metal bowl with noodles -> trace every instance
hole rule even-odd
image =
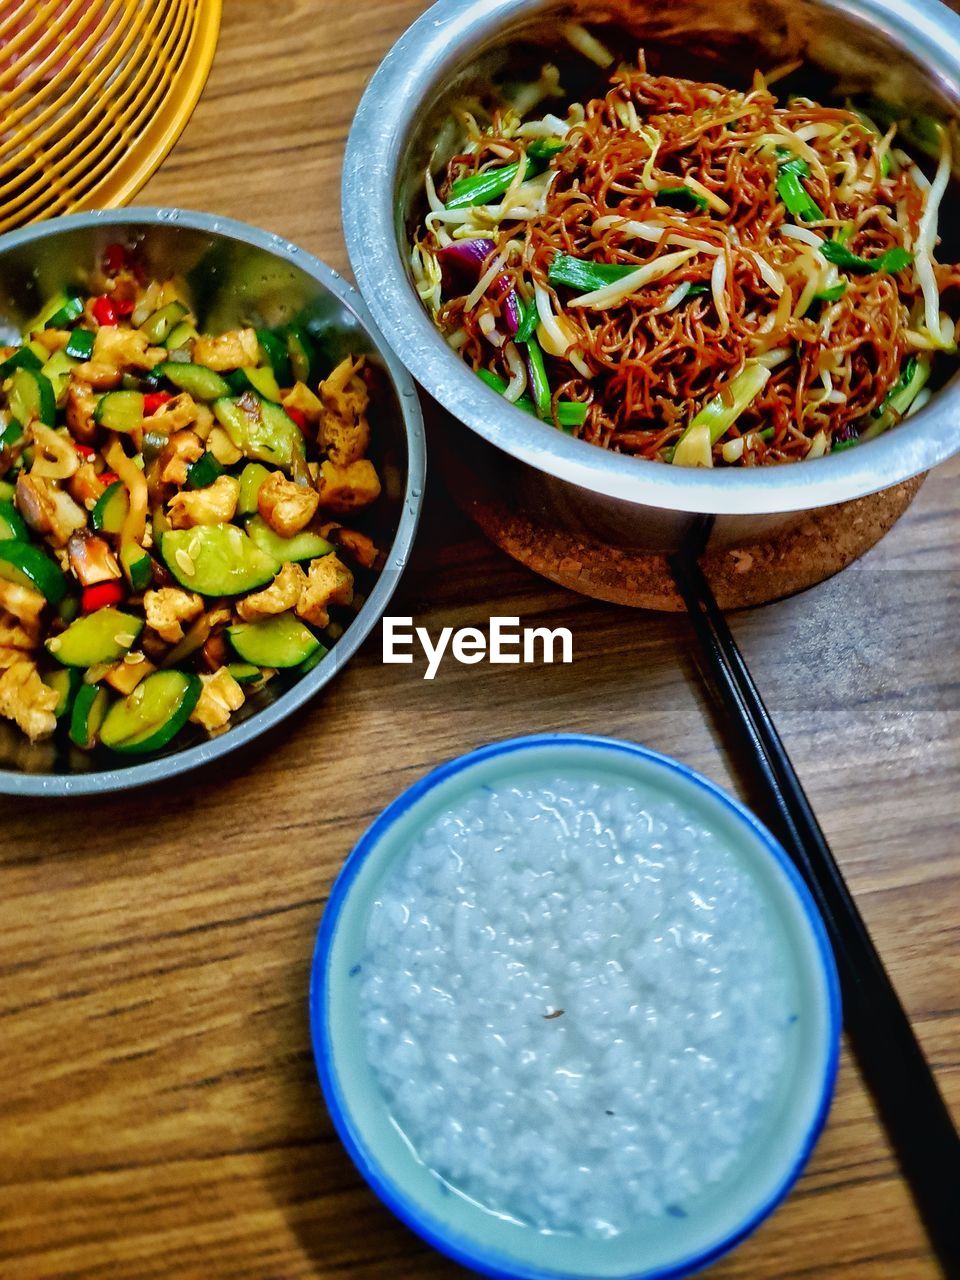
[[[722,4],[685,0],[675,5],[442,0],[395,46],[369,87],[353,126],[344,177],[344,211],[349,251],[362,291],[417,381],[480,438],[475,450],[500,487],[561,528],[585,529],[625,545],[670,547],[700,513],[715,514],[718,541],[753,535],[808,511],[871,494],[915,476],[960,449],[954,373],[954,247],[949,239],[960,73],[960,19],[932,0]]]

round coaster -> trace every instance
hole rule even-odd
[[[753,542],[707,551],[701,563],[721,608],[729,610],[762,604],[800,592],[833,576],[874,546],[906,511],[926,477],[922,475],[876,494],[804,515],[794,524]],[[495,545],[528,568],[562,586],[591,597],[622,605],[661,611],[684,611],[665,555],[622,548],[538,524],[527,512],[509,509],[501,497],[484,484],[479,472],[457,465],[453,457],[443,449],[444,470],[451,474],[451,490],[456,500]]]

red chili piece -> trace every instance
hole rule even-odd
[[[171,393],[164,391],[156,392],[144,394],[144,402],[143,409],[144,417],[149,417],[156,413],[159,407],[173,399]]]
[[[117,322],[117,311],[111,298],[106,295],[101,295],[93,302],[91,310],[94,318],[100,326],[115,326]]]
[[[84,587],[81,597],[81,608],[83,613],[90,613],[104,607],[114,605],[121,602],[125,596],[125,591],[121,582],[112,580]]]
[[[129,260],[127,251],[123,245],[116,243],[112,243],[105,249],[102,262],[105,273],[112,276],[117,275],[129,265]]]
[[[74,448],[79,455],[85,459],[89,460],[95,456],[95,450],[90,446],[78,442],[74,442]]]
[[[134,301],[131,299],[111,299],[115,312],[118,317],[127,317],[131,315],[134,309]]]
[[[118,482],[120,478],[115,472],[110,471],[106,471],[100,474],[99,478],[106,488],[112,484]]]
[[[285,412],[304,434],[308,434],[308,429],[306,416],[304,412],[294,407],[289,407],[285,406]]]

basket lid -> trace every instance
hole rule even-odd
[[[22,0],[0,5],[0,232],[47,216],[125,203],[158,166],[183,129],[200,94],[212,62],[220,24],[221,0]]]

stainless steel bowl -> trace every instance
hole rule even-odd
[[[366,91],[350,134],[343,181],[344,223],[351,263],[370,311],[412,374],[443,407],[477,434],[470,462],[504,493],[556,527],[583,531],[627,546],[676,546],[696,513],[718,513],[714,538],[725,541],[756,535],[806,511],[871,494],[925,471],[960,449],[960,382],[955,378],[913,419],[872,443],[817,461],[766,469],[689,470],[611,454],[530,419],[480,383],[439,336],[413,288],[407,264],[407,227],[422,197],[422,176],[452,97],[530,62],[530,45],[556,52],[561,21],[574,17],[603,33],[614,25],[636,43],[674,47],[692,75],[726,64],[773,66],[799,56],[837,92],[872,93],[947,120],[960,111],[960,18],[934,0],[539,0],[440,0],[407,31],[383,62]]]
[[[221,758],[277,725],[326,685],[357,650],[384,611],[406,563],[416,530],[425,478],[423,427],[417,389],[378,333],[359,295],[329,267],[282,238],[229,219],[174,209],[130,208],[54,219],[0,238],[0,342],[18,336],[20,324],[58,287],[81,282],[107,244],[116,241],[141,245],[147,264],[161,274],[183,273],[188,277],[202,323],[215,330],[244,324],[275,325],[297,317],[321,332],[333,354],[363,353],[382,370],[385,400],[372,411],[376,452],[385,492],[374,511],[381,545],[389,548],[385,570],[378,575],[358,615],[327,656],[312,672],[291,682],[279,676],[245,704],[225,733],[211,740],[195,725],[180,735],[170,753],[139,763],[107,755],[88,756],[48,742],[31,745],[8,721],[0,721],[0,794],[69,795],[114,791],[168,778]]]

